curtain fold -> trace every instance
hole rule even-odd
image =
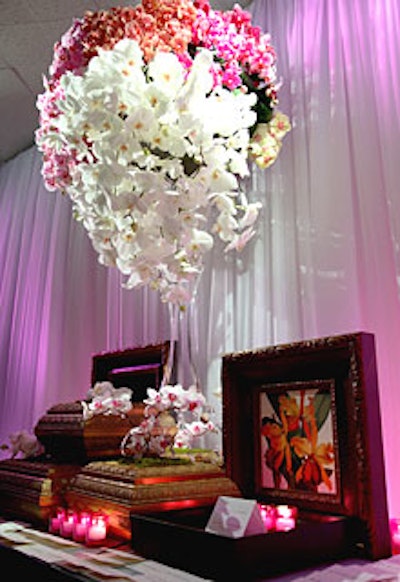
[[[397,420],[400,416],[400,312],[399,293],[400,271],[400,199],[398,195],[400,135],[400,6],[397,0],[253,0],[250,9],[255,24],[270,32],[277,52],[278,77],[282,77],[279,108],[290,116],[294,128],[285,139],[278,162],[264,172],[253,167],[245,188],[250,197],[264,202],[256,237],[239,255],[224,256],[217,244],[208,256],[198,292],[198,335],[201,349],[196,362],[209,400],[221,416],[221,358],[223,353],[330,335],[366,331],[375,333],[390,515],[400,516],[400,494],[396,492],[400,471],[397,455]],[[39,418],[52,404],[83,398],[90,384],[91,357],[94,353],[154,343],[168,338],[168,309],[150,289],[124,290],[118,272],[101,266],[82,227],[72,219],[69,199],[44,190],[40,173],[40,156],[32,147],[0,168],[0,343],[0,445],[11,432],[24,428],[31,431]]]

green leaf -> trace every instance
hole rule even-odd
[[[331,397],[330,393],[326,392],[320,392],[315,395],[314,402],[315,417],[318,430],[322,427],[331,409]]]
[[[266,394],[265,396],[272,407],[277,417],[280,418],[280,411],[279,400],[280,394]],[[286,392],[285,395],[289,395]]]

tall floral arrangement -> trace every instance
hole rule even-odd
[[[44,79],[45,91],[38,97],[39,127],[36,133],[36,143],[43,156],[42,172],[47,190],[65,192],[72,201],[74,215],[85,227],[102,264],[117,267],[124,276],[124,285],[129,288],[147,284],[158,290],[164,301],[184,305],[190,298],[190,283],[202,269],[205,254],[219,238],[227,251],[242,249],[255,232],[255,225],[261,204],[248,201],[239,180],[249,174],[249,159],[253,159],[262,169],[272,164],[280,151],[282,139],[290,127],[288,118],[278,111],[276,57],[269,35],[252,25],[250,14],[237,5],[225,12],[211,9],[208,0],[143,0],[140,5],[90,12],[76,20],[56,45],[48,77]]]

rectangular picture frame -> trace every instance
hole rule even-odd
[[[293,504],[301,511],[346,516],[353,519],[360,532],[360,544],[366,557],[378,559],[391,555],[391,549],[386,494],[386,486],[374,335],[365,331],[267,347],[224,355],[222,359],[223,409],[223,445],[227,474],[239,487],[245,497],[256,498],[262,503]],[[329,395],[330,435],[330,451],[334,465],[333,491],[272,485],[264,481],[263,454],[261,433],[263,416],[262,399],[271,396],[276,406],[271,415],[279,428],[283,425],[276,403],[280,396],[300,394],[302,389],[310,397],[304,405],[320,390]],[[307,443],[298,441],[298,451],[305,450]],[[304,434],[291,432],[293,436],[304,438]],[[300,463],[295,470],[301,475]]]

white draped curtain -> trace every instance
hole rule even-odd
[[[246,189],[264,205],[256,238],[238,255],[223,256],[218,246],[209,255],[198,293],[198,367],[206,395],[220,415],[221,354],[299,340],[360,331],[375,333],[389,508],[391,516],[400,516],[400,465],[398,461],[400,405],[400,200],[399,193],[400,109],[400,3],[394,0],[255,0],[250,5],[254,23],[269,31],[278,56],[278,73],[282,78],[279,108],[290,116],[293,127],[274,166],[263,172],[253,169]],[[69,199],[45,190],[40,176],[41,160],[34,146],[0,167],[0,444],[7,441],[10,433],[23,428],[32,431],[39,418],[52,404],[82,399],[90,386],[91,359],[94,353],[160,342],[169,337],[168,309],[150,289],[122,290],[119,273],[98,264],[97,257],[82,227],[72,219]]]

